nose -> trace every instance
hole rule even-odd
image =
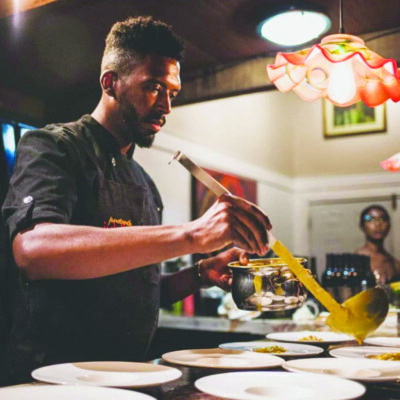
[[[161,113],[165,115],[170,113],[171,111],[172,106],[171,105],[171,99],[169,93],[165,91],[160,93],[157,100],[157,110],[161,112]]]

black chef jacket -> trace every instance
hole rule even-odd
[[[114,137],[90,116],[86,115],[74,123],[54,125],[26,133],[19,142],[14,173],[10,182],[10,189],[3,207],[4,219],[8,226],[11,239],[20,231],[40,221],[44,221],[120,229],[133,225],[156,225],[161,223],[162,202],[154,183],[144,170],[132,158],[132,154],[127,156],[121,155],[118,144]],[[6,384],[16,383],[28,380],[30,372],[39,366],[64,362],[98,360],[120,360],[139,361],[144,359],[157,325],[160,297],[160,266],[156,264],[101,278],[82,280],[50,280],[28,281],[21,278],[16,311],[10,340],[4,362],[3,377]],[[118,256],[113,262],[118,263]]]

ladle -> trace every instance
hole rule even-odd
[[[379,327],[387,315],[389,303],[388,299],[384,290],[378,287],[365,290],[350,298],[340,305],[328,292],[322,288],[312,276],[307,269],[303,267],[283,244],[279,240],[275,238],[271,231],[268,231],[268,243],[270,248],[288,265],[290,269],[306,287],[328,310],[331,313],[326,322],[332,329],[349,334],[355,337],[360,344],[367,335]],[[182,164],[187,170],[207,187],[218,197],[224,194],[231,194],[228,190],[180,151],[177,151],[170,162],[176,160]]]

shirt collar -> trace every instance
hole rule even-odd
[[[121,157],[120,147],[118,142],[116,138],[105,128],[97,121],[91,115],[87,114],[82,117],[82,121],[87,124],[92,128],[93,136],[100,150],[105,154],[111,154],[117,157]],[[126,154],[128,159],[132,159],[135,146],[133,142]]]

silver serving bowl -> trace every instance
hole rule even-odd
[[[270,311],[278,311],[296,308],[303,304],[307,296],[307,292],[304,286],[295,276],[284,262],[278,258],[269,258],[267,259],[255,259],[249,260],[249,265],[241,265],[238,261],[228,264],[233,274],[232,289],[232,296],[235,303],[239,309],[247,310]],[[302,258],[296,258],[302,265],[306,267],[306,259]]]

